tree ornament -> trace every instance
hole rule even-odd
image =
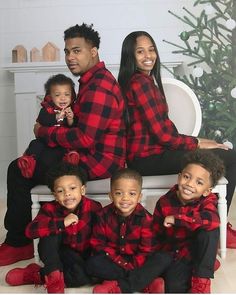
[[[201,67],[198,67],[194,68],[193,72],[192,72],[194,77],[198,78],[202,76],[203,74],[203,69]]]
[[[210,5],[206,5],[204,9],[206,14],[206,15],[210,15],[214,13],[214,7],[213,9],[212,5],[208,4]]]
[[[216,92],[217,94],[221,94],[223,90],[220,86],[216,88]]]
[[[216,130],[214,133],[216,137],[221,137],[222,136],[222,132],[220,130]]]
[[[209,110],[212,111],[215,109],[214,103],[212,102],[210,102],[209,105]]]
[[[234,87],[231,91],[231,96],[234,98],[236,98],[236,87]]]
[[[229,30],[233,30],[236,26],[236,24],[235,20],[230,18],[231,19],[228,19],[225,23],[225,25]]]
[[[233,149],[233,145],[232,142],[231,142],[227,140],[223,142],[229,149]]]
[[[180,36],[181,40],[186,41],[189,39],[190,35],[187,31],[184,31],[180,33]]]

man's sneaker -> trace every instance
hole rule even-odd
[[[35,158],[32,156],[28,155],[24,155],[17,159],[17,165],[20,170],[22,175],[26,178],[32,178],[33,175],[35,170],[36,162]]]
[[[235,249],[236,247],[236,230],[233,229],[231,224],[229,223],[227,223],[227,240],[226,244],[227,248],[231,248]]]
[[[93,293],[100,293],[98,294],[107,293],[122,293],[117,281],[108,281],[104,280],[102,284],[96,285],[93,289]]]
[[[209,293],[207,294],[211,293],[211,287],[210,289],[211,284],[211,280],[209,278],[193,277],[192,276],[191,285],[190,293]]]
[[[155,279],[144,289],[143,288],[143,293],[165,293],[165,287],[163,278],[159,277]]]
[[[45,286],[47,290],[47,293],[64,293],[65,285],[64,281],[64,277],[63,272],[58,271],[60,270],[55,270],[57,271],[54,271],[45,276]]]
[[[4,266],[12,264],[22,260],[25,260],[33,258],[34,256],[33,244],[32,243],[28,245],[20,247],[13,247],[5,243],[4,243],[0,245],[0,266]]]
[[[30,264],[27,267],[23,268],[15,268],[9,271],[6,275],[5,280],[9,285],[14,286],[25,285],[32,284],[37,285],[41,285],[42,283],[41,277],[39,271],[41,267],[38,265],[34,263]]]
[[[214,271],[217,271],[221,265],[220,261],[216,258],[214,265]]]
[[[78,165],[80,157],[78,152],[74,151],[69,151],[71,152],[66,153],[63,158],[63,162],[64,161],[70,164],[74,165]]]

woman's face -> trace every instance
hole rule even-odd
[[[154,46],[150,39],[146,36],[138,36],[136,40],[135,53],[136,65],[139,70],[140,71],[145,73],[146,74],[150,74],[150,72],[153,68],[157,58],[157,54],[156,54]]]

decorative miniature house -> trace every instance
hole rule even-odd
[[[40,54],[40,50],[35,47],[31,49],[30,54],[30,61],[33,62],[38,62],[42,60],[40,59],[42,59]]]
[[[12,63],[20,63],[27,62],[27,51],[24,46],[20,45],[17,45],[12,51]]]
[[[42,49],[42,60],[45,61],[59,61],[60,59],[60,51],[58,47],[54,44],[52,42],[48,42]]]

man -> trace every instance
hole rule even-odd
[[[9,165],[7,178],[8,192],[7,210],[5,218],[5,228],[8,230],[5,242],[0,247],[0,266],[12,264],[20,260],[29,259],[33,257],[33,248],[32,241],[26,238],[24,232],[26,226],[31,220],[31,198],[30,191],[35,185],[45,183],[45,175],[49,167],[61,160],[55,152],[49,146],[60,146],[77,150],[80,156],[80,160],[79,165],[84,168],[88,175],[88,179],[98,179],[110,177],[114,171],[124,166],[125,158],[125,129],[123,117],[124,107],[124,101],[117,83],[115,79],[112,75],[105,67],[104,63],[100,62],[98,52],[100,42],[100,38],[98,32],[94,30],[92,25],[81,24],[71,27],[64,32],[65,50],[65,57],[66,63],[71,72],[76,76],[80,76],[79,83],[80,84],[79,91],[73,110],[78,122],[77,127],[69,129],[65,127],[44,127],[37,123],[34,129],[35,135],[45,141],[49,147],[42,156],[36,168],[32,179],[27,179],[22,176],[15,160]]]

